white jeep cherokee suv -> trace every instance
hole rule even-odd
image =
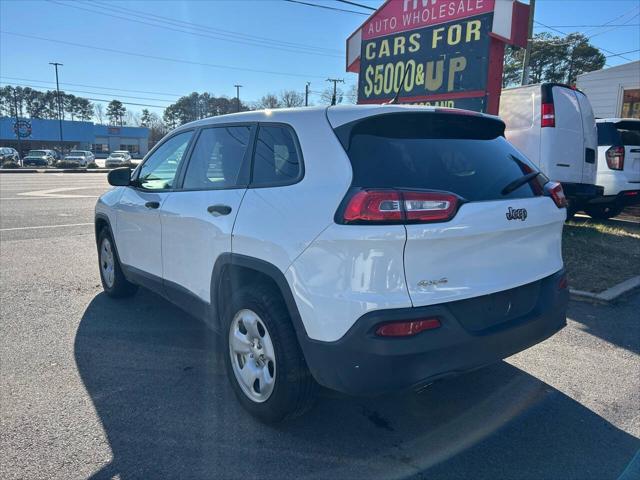
[[[134,171],[124,167],[110,172],[108,182],[117,187],[106,193],[97,202],[95,224],[101,277],[105,292],[114,297],[134,294],[138,284],[154,290],[221,333],[229,379],[243,406],[263,421],[277,421],[307,409],[318,384],[350,394],[375,394],[417,387],[497,361],[544,340],[565,325],[568,293],[560,250],[566,202],[560,185],[550,181],[503,138],[504,124],[499,118],[457,110],[386,105],[295,109],[239,113],[202,120],[179,127],[164,138]]]

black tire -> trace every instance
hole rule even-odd
[[[138,286],[128,281],[123,274],[120,264],[115,243],[108,227],[104,227],[100,232],[98,236],[98,259],[101,282],[105,293],[114,298],[122,298],[134,295],[138,291]],[[102,251],[105,240],[110,243],[113,260],[113,281],[109,282],[105,277],[103,266],[103,260]]]
[[[585,207],[585,212],[591,217],[595,219],[603,220],[607,220],[614,217],[618,215],[623,211],[623,207],[616,205],[602,205],[600,206],[593,206]]]
[[[225,310],[223,321],[222,338],[223,352],[228,377],[236,396],[243,407],[256,418],[265,423],[275,423],[301,415],[313,406],[316,396],[318,386],[308,369],[301,350],[287,309],[279,293],[269,286],[258,284],[243,287],[233,294]],[[229,343],[229,334],[235,315],[245,309],[255,312],[268,331],[275,353],[276,374],[273,389],[269,397],[260,403],[250,398],[243,390],[234,373],[233,361]]]

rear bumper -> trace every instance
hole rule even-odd
[[[616,195],[610,195],[599,197],[588,202],[592,205],[607,204],[613,204],[621,206],[626,206],[640,204],[640,189],[636,189],[634,190],[627,190],[621,191]]]
[[[592,184],[570,183],[562,182],[562,187],[567,198],[579,201],[587,201],[601,197],[604,195],[604,187]]]
[[[491,328],[471,331],[462,324],[474,324],[457,319],[453,311],[473,311],[475,301],[485,309],[494,303],[487,296],[423,307],[373,311],[362,316],[342,338],[335,342],[323,342],[305,339],[302,346],[310,370],[319,383],[329,388],[353,395],[372,395],[418,387],[448,376],[452,376],[493,363],[545,340],[566,325],[566,311],[569,294],[567,288],[559,289],[558,285],[564,274],[564,270],[539,281],[537,300],[527,314],[501,322],[493,315]],[[417,319],[438,316],[442,325],[438,329],[423,332],[413,337],[401,338],[381,338],[372,333],[380,322]],[[496,306],[496,311],[503,316],[504,310]],[[460,309],[460,302],[467,303]]]
[[[26,160],[22,162],[24,166],[48,166],[48,162],[45,160]]]

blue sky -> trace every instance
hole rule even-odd
[[[75,2],[68,0],[0,0],[0,86],[9,83],[51,88],[55,79],[53,69],[47,62],[57,61],[64,64],[60,71],[61,88],[80,96],[111,99],[116,97],[123,101],[165,106],[182,95],[195,91],[209,91],[216,95],[235,96],[234,84],[242,84],[241,97],[247,101],[257,100],[266,93],[290,89],[304,91],[305,82],[311,82],[311,91],[319,92],[328,86],[327,77],[345,78],[347,85],[356,83],[356,75],[344,72],[344,40],[367,17],[353,13],[311,7],[280,0],[148,1],[119,1]],[[536,20],[566,32],[581,31],[593,36],[592,43],[615,54],[640,49],[640,26],[596,28],[589,25],[640,23],[640,0],[537,0]],[[309,2],[336,8],[361,12],[366,10],[332,0],[305,0]],[[616,65],[640,58],[640,51],[607,59],[608,65]],[[382,0],[355,0],[359,3],[377,7]],[[176,62],[150,57],[163,57],[183,60]],[[97,50],[70,44],[82,44],[103,49]],[[137,111],[144,107],[131,105],[129,109]],[[199,35],[177,31],[186,29]],[[12,35],[16,33],[42,39]],[[128,52],[135,55],[125,55],[116,51]],[[537,25],[536,31],[547,30]],[[165,27],[149,25],[160,23]]]

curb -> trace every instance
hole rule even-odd
[[[105,169],[52,169],[44,170],[40,173],[107,173],[112,170],[104,168]]]
[[[615,300],[624,294],[636,288],[640,287],[640,276],[635,276],[612,287],[600,293],[595,293],[572,289],[569,291],[573,299],[585,299],[598,301],[607,303]]]
[[[11,173],[15,174],[24,173],[107,173],[112,170],[105,168],[91,169],[58,169],[54,168],[50,169],[23,169],[0,169],[0,174],[5,173]]]

